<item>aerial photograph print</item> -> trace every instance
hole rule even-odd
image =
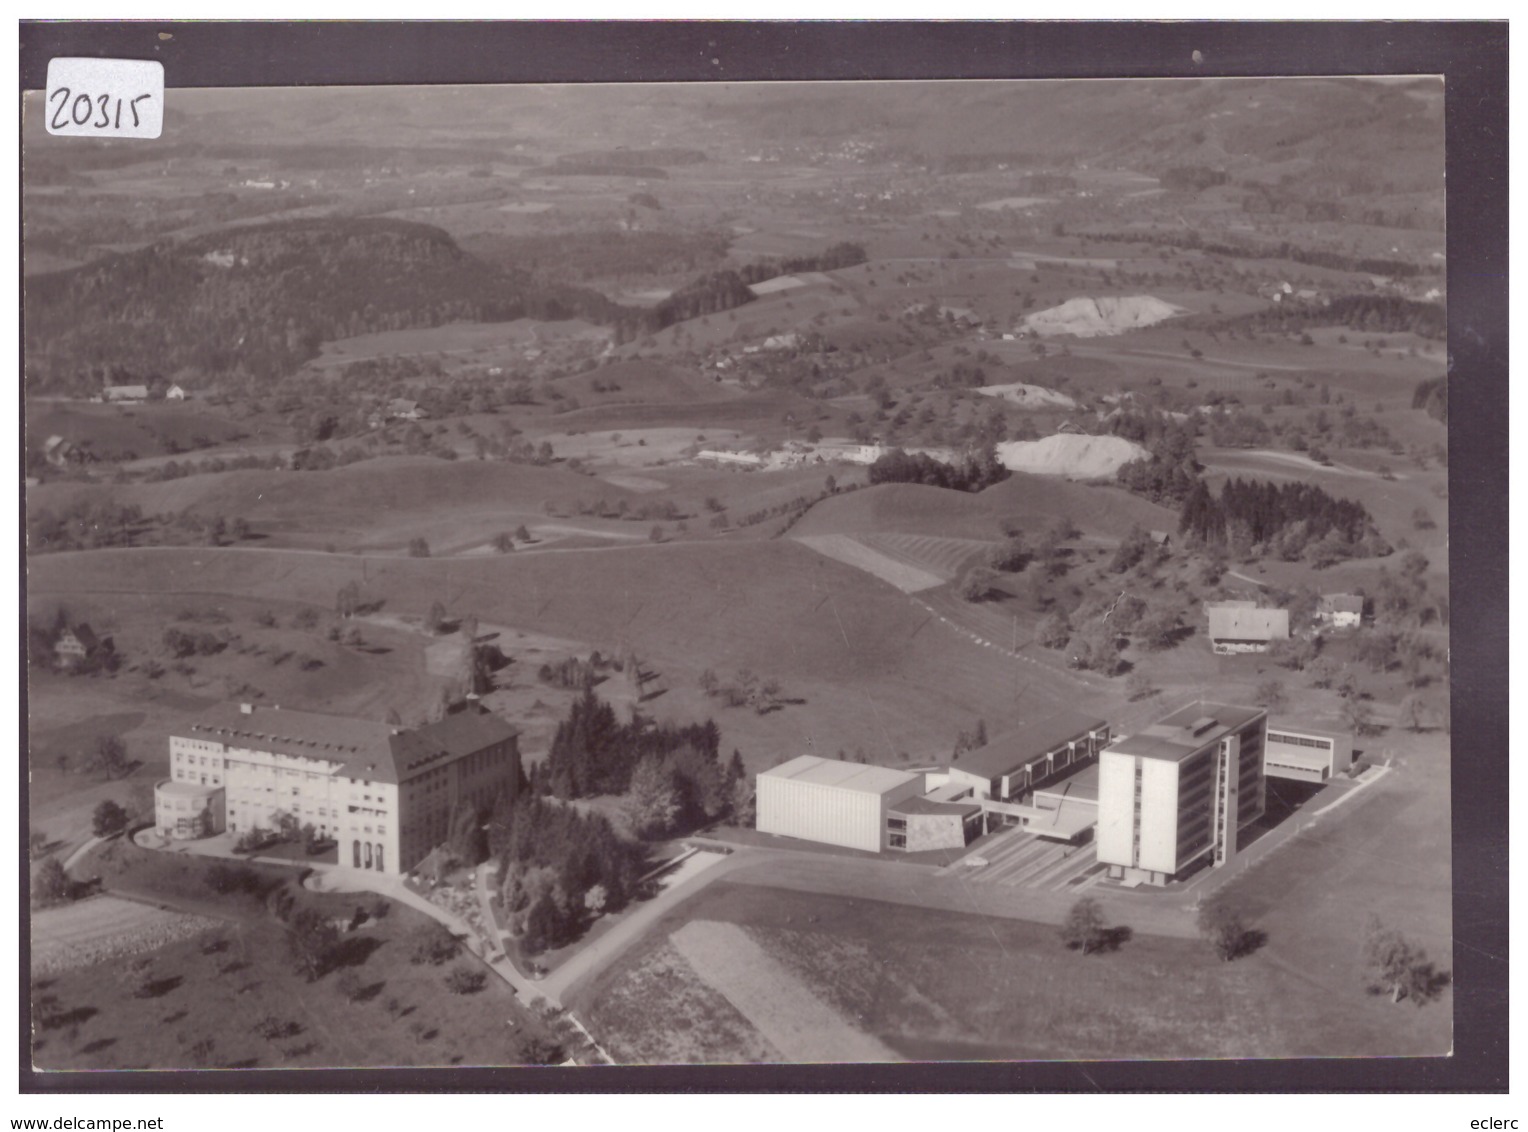
[[[1424,76],[169,89],[158,140],[55,137],[41,90],[25,97],[22,136],[25,596],[30,1066],[79,1081],[95,1071],[755,1065],[1448,1057],[1454,1048],[1444,81]]]

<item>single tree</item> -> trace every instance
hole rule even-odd
[[[447,976],[445,982],[448,989],[455,995],[470,995],[482,990],[486,983],[486,973],[480,969],[458,965]]]
[[[567,1059],[562,1045],[552,1040],[536,1035],[522,1035],[516,1039],[510,1057],[512,1064],[547,1066],[559,1065]]]
[[[1229,962],[1247,953],[1254,938],[1253,933],[1238,910],[1227,904],[1217,902],[1204,905],[1197,916],[1197,926],[1201,935],[1210,945],[1222,961]]]
[[[1399,931],[1383,926],[1377,918],[1371,918],[1362,951],[1363,958],[1370,974],[1369,991],[1375,994],[1388,994],[1394,1004],[1408,997],[1419,1007],[1432,1000],[1450,980],[1447,973],[1439,972],[1424,950],[1407,939]]]
[[[313,908],[301,908],[293,914],[288,925],[288,949],[297,969],[311,982],[322,976],[331,964],[339,935],[338,931],[329,919]]]
[[[1106,935],[1101,907],[1094,898],[1084,897],[1075,902],[1069,911],[1061,930],[1062,940],[1069,949],[1078,950],[1085,955],[1102,946]]]
[[[1342,718],[1356,736],[1368,736],[1375,732],[1372,707],[1365,701],[1355,696],[1344,701],[1342,708]]]
[[[439,633],[446,618],[446,611],[442,601],[436,600],[431,603],[424,618],[424,628],[431,633]]]
[[[1257,703],[1271,711],[1281,711],[1286,705],[1287,699],[1283,682],[1275,680],[1270,680],[1259,684],[1254,694],[1254,698]]]
[[[450,817],[447,847],[450,852],[468,866],[474,867],[486,859],[487,849],[486,836],[481,815],[470,801],[463,799],[457,804]]]
[[[354,970],[346,969],[340,973],[335,985],[339,993],[344,996],[347,1001],[354,1002],[359,999],[364,990],[364,986],[359,976]]]
[[[96,806],[93,815],[93,831],[96,837],[110,837],[121,831],[126,824],[128,817],[127,813],[118,803],[111,799],[105,799]]]
[[[502,554],[511,552],[515,549],[514,536],[508,532],[500,532],[493,540],[493,547],[496,552]]]
[[[91,769],[99,771],[106,779],[111,780],[124,776],[129,769],[125,746],[118,736],[100,736],[97,740],[90,765]]]
[[[661,837],[670,832],[680,811],[680,800],[673,774],[663,761],[655,756],[648,756],[640,761],[632,774],[625,805],[625,809],[633,830],[638,836]]]
[[[1147,698],[1155,693],[1156,689],[1149,677],[1138,669],[1132,671],[1126,679],[1125,686],[1129,700],[1133,702]]]
[[[408,555],[412,557],[431,557],[431,552],[430,547],[427,541],[422,537],[417,536],[409,540],[408,549]]]
[[[69,898],[72,886],[61,862],[55,857],[48,857],[34,874],[31,894],[33,903],[40,907],[61,903]]]

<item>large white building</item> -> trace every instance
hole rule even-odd
[[[1267,731],[1264,766],[1266,776],[1315,783],[1325,782],[1337,773],[1347,773],[1352,765],[1352,736],[1341,732],[1311,728],[1307,726],[1270,722]]]
[[[1201,702],[1189,705],[1136,734],[1119,739],[1100,754],[1097,856],[1111,877],[1130,883],[1165,884],[1206,863],[1219,867],[1235,859],[1240,833],[1265,812],[1264,743],[1268,715],[1260,709]]]
[[[756,828],[762,832],[873,852],[891,848],[893,830],[888,826],[890,810],[897,804],[922,795],[924,776],[882,767],[803,755],[756,776]]]
[[[521,782],[517,730],[498,716],[473,707],[413,730],[366,720],[240,704],[216,705],[169,740],[171,777],[156,788],[156,826],[165,837],[187,838],[225,831],[236,836],[255,828],[276,829],[284,813],[339,843],[339,864],[389,873],[405,873],[448,837],[451,813],[463,800],[486,812],[502,789],[513,797]]]

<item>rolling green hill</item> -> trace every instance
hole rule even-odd
[[[1001,539],[1003,524],[1009,522],[1040,529],[1061,516],[1069,517],[1084,533],[1119,539],[1136,523],[1147,529],[1177,530],[1177,514],[1112,486],[1078,484],[1057,478],[1017,474],[976,494],[914,484],[885,484],[834,497],[816,505],[792,530],[792,535],[903,533],[954,538]]]
[[[461,321],[507,321],[522,317],[611,319],[621,310],[594,291],[534,282],[523,273],[490,266],[464,253],[444,231],[428,225],[384,219],[313,219],[224,229],[178,243],[168,241],[64,271],[29,278],[23,322],[29,387],[80,393],[92,391],[105,373],[171,374],[185,366],[210,374],[239,373],[268,378],[284,376],[315,356],[322,341],[372,332]]]

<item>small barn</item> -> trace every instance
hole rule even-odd
[[[1333,628],[1357,628],[1361,626],[1364,603],[1364,599],[1360,595],[1338,593],[1320,595],[1315,615],[1317,623]]]
[[[1214,653],[1226,655],[1253,652],[1265,652],[1273,641],[1289,639],[1289,619],[1287,609],[1246,608],[1238,604],[1226,603],[1207,607],[1209,625],[1208,633]]]

